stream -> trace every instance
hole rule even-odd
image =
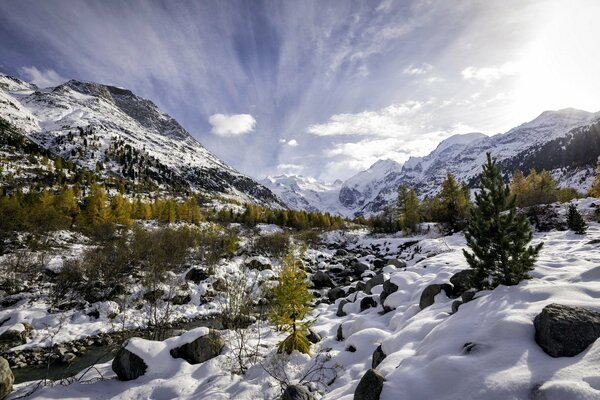
[[[115,339],[112,344],[98,345],[90,346],[84,353],[79,355],[69,363],[61,362],[59,358],[49,364],[33,365],[25,367],[12,369],[15,379],[14,384],[32,381],[47,379],[55,381],[73,376],[96,364],[108,362],[112,359],[125,340],[132,337],[139,337],[150,338],[151,332],[147,330],[142,332],[138,331],[134,331],[116,332],[112,335]],[[207,319],[197,319],[180,323],[175,323],[173,327],[165,332],[165,339],[179,334],[181,330],[190,330],[199,327],[206,327],[216,329],[222,329],[220,318],[217,316]]]

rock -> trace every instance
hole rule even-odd
[[[0,349],[4,348],[6,349],[21,345],[26,343],[27,334],[27,330],[23,327],[23,329],[19,329],[15,328],[20,324],[16,324],[16,327],[9,328],[0,335]]]
[[[259,271],[263,271],[268,269],[272,269],[272,267],[270,263],[266,262],[266,263],[261,261],[261,260],[255,258],[246,263],[246,266],[250,269],[255,269]]]
[[[328,274],[322,271],[317,271],[312,277],[312,281],[315,288],[319,289],[329,287],[329,288],[333,288],[334,287],[334,283],[333,282]]]
[[[357,261],[356,261],[352,263],[352,269],[355,276],[359,277],[365,272],[369,270],[369,266],[367,264]]]
[[[92,318],[97,319],[100,317],[100,313],[98,309],[94,309],[90,311],[86,313],[86,315]]]
[[[224,340],[218,331],[211,329],[208,334],[200,337],[191,342],[171,350],[172,357],[177,358],[181,358],[192,364],[197,364],[213,358],[220,354],[225,344]]]
[[[186,273],[185,278],[185,279],[193,282],[197,284],[209,278],[210,276],[207,271],[204,270],[200,268],[192,268]]]
[[[353,346],[351,345],[347,347],[346,350],[346,351],[351,352],[355,352],[358,350]]]
[[[477,289],[468,289],[461,294],[461,298],[463,303],[466,303],[472,300],[475,296],[477,292]]]
[[[573,307],[554,303],[546,306],[534,319],[535,335],[536,341],[545,352],[553,357],[571,357],[580,353],[600,337],[600,313],[596,312],[580,307]]]
[[[225,292],[227,289],[227,283],[224,278],[218,277],[220,278],[215,279],[212,284],[213,289],[218,292]]]
[[[388,356],[383,352],[381,344],[375,350],[373,353],[372,358],[372,368],[374,369]]]
[[[448,284],[432,284],[427,286],[422,293],[419,304],[421,310],[433,304],[435,296],[443,290],[448,296],[452,291],[452,286]]]
[[[383,384],[385,380],[383,376],[375,369],[369,369],[363,376],[360,381],[354,393],[354,400],[379,400],[383,388]]]
[[[380,295],[380,303],[385,306],[384,302],[387,297],[398,290],[400,288],[395,284],[390,281],[391,280],[386,280],[383,284],[383,291]]]
[[[453,287],[453,295],[457,297],[459,296],[468,289],[471,288],[471,282],[475,274],[475,270],[469,268],[461,271],[455,274],[450,278],[450,282]]]
[[[76,357],[75,353],[69,352],[63,355],[61,359],[61,362],[67,364],[71,363]]]
[[[145,300],[152,303],[156,302],[162,298],[164,293],[162,289],[157,289],[155,290],[149,291],[145,293],[144,292],[143,299]]]
[[[188,304],[191,300],[191,294],[186,292],[184,293],[179,293],[174,296],[170,300],[172,304],[177,305],[181,305]]]
[[[375,259],[373,262],[373,264],[374,268],[379,269],[383,268],[386,264],[384,260],[380,259]]]
[[[331,302],[334,302],[338,299],[346,296],[345,290],[339,287],[335,287],[337,288],[330,289],[328,293],[328,297]]]
[[[344,340],[342,324],[341,323],[338,327],[336,334],[336,337],[337,341],[342,341]]]
[[[457,312],[459,308],[463,303],[461,300],[455,300],[452,304],[451,308],[451,312],[454,313],[456,313]]]
[[[127,294],[127,290],[124,284],[116,283],[109,293],[107,297],[107,299],[111,300],[115,300],[116,299],[120,296]]]
[[[309,329],[308,332],[307,339],[313,344],[315,344],[321,341],[322,339],[320,335],[311,329]]]
[[[2,357],[0,357],[0,399],[2,399],[8,395],[12,390],[12,386],[14,382],[14,377],[13,373],[10,369],[8,361]]]
[[[348,252],[346,250],[342,249],[337,249],[335,253],[336,257],[337,256],[343,257],[348,255]]]
[[[343,310],[344,305],[350,303],[346,300],[344,299],[340,301],[340,302],[338,305],[338,309],[336,315],[338,317],[343,317],[347,315]]]
[[[143,359],[125,348],[126,345],[120,349],[115,356],[112,363],[112,370],[116,373],[119,380],[126,381],[132,380],[144,375],[147,369],[147,366]]]
[[[373,288],[378,285],[380,285],[384,283],[384,275],[382,274],[377,274],[372,278],[367,281],[365,285],[365,293],[370,294],[371,294],[372,287]]]
[[[288,385],[285,390],[281,398],[283,400],[315,400],[315,398],[310,392],[307,388],[301,385]]]
[[[405,261],[397,259],[388,259],[387,261],[387,265],[391,265],[396,267],[397,268],[405,268],[407,265]]]
[[[360,281],[358,282],[357,283],[355,287],[357,292],[358,291],[364,291],[366,286],[365,282],[361,281]]]
[[[361,312],[373,307],[377,307],[377,303],[374,299],[373,297],[369,296],[362,298],[360,304],[360,310]]]

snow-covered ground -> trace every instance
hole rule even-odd
[[[452,300],[442,292],[436,296],[434,304],[421,311],[418,304],[424,288],[433,283],[445,283],[455,273],[468,267],[461,252],[466,243],[462,234],[445,237],[368,237],[365,232],[329,234],[327,239],[332,242],[346,242],[348,248],[367,251],[377,244],[386,246],[389,255],[409,240],[419,239],[417,256],[407,260],[407,268],[386,266],[382,273],[400,288],[386,299],[386,306],[396,307],[393,311],[383,314],[381,305],[360,312],[359,303],[365,293],[347,295],[348,304],[344,307],[345,317],[336,317],[340,298],[333,305],[321,304],[313,311],[314,329],[324,339],[313,347],[311,357],[293,353],[287,363],[288,378],[293,384],[325,354],[330,357],[324,366],[335,369],[337,377],[331,383],[332,371],[327,369],[321,382],[308,383],[324,399],[351,399],[361,377],[371,366],[373,351],[380,345],[387,356],[377,368],[385,378],[381,399],[390,400],[449,399],[539,399],[552,400],[575,399],[600,399],[600,340],[575,357],[551,358],[534,341],[533,319],[549,303],[560,303],[600,311],[600,224],[591,223],[586,235],[578,235],[568,231],[554,231],[535,234],[534,243],[545,242],[531,279],[511,287],[500,286],[494,290],[479,292],[474,300],[462,305],[455,314],[451,313]],[[229,351],[200,365],[190,365],[181,360],[169,361],[168,368],[153,370],[134,381],[122,382],[115,379],[108,363],[97,366],[105,379],[94,383],[76,383],[66,386],[42,387],[30,397],[40,399],[75,398],[114,399],[277,399],[281,394],[281,386],[267,371],[277,357],[273,349],[282,336],[263,324],[261,328],[261,362],[252,366],[244,376],[232,374],[227,365]],[[311,257],[321,254],[324,265],[329,262],[330,252],[311,252]],[[337,341],[336,334],[340,323],[345,340]],[[372,291],[376,300],[383,289],[377,285]],[[20,384],[13,396],[18,396],[28,385]],[[579,201],[581,207],[590,206],[591,200]],[[374,257],[366,254],[360,261],[370,261]]]

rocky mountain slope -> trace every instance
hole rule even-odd
[[[166,191],[192,191],[210,195],[217,195],[240,201],[248,201],[274,206],[282,205],[270,190],[238,172],[213,155],[194,138],[174,119],[162,111],[152,102],[137,96],[129,90],[101,84],[82,82],[72,80],[54,88],[39,90],[36,86],[9,76],[0,76],[0,117],[23,131],[26,136],[44,148],[78,165],[106,176],[122,177],[142,184],[150,184]]]
[[[343,181],[338,180],[330,184],[316,180],[316,179],[299,175],[279,175],[277,176],[270,176],[260,181],[259,182],[270,189],[274,193],[290,208],[296,210],[318,211],[323,210],[343,213],[344,209],[339,200],[339,192]]]
[[[338,197],[341,208],[327,208],[331,203],[316,202],[308,205],[317,209],[336,212],[345,215],[368,215],[380,212],[387,205],[395,201],[399,185],[404,184],[415,187],[420,197],[435,195],[448,172],[452,172],[460,181],[465,182],[471,187],[476,187],[486,152],[491,152],[497,159],[507,177],[517,168],[526,171],[532,168],[549,170],[561,185],[574,187],[584,191],[589,188],[597,160],[600,155],[600,114],[571,109],[555,111],[546,111],[533,120],[512,129],[505,133],[492,136],[475,133],[453,136],[441,142],[435,150],[423,157],[411,157],[404,165],[391,160],[379,160],[368,169],[359,173],[345,181],[341,186]],[[284,201],[293,202],[288,196]]]

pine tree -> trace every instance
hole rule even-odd
[[[290,333],[283,341],[279,343],[278,351],[289,354],[296,350],[306,354],[310,352],[310,343],[306,335],[308,328],[308,324],[302,321],[311,310],[310,305],[312,298],[312,294],[308,291],[309,283],[303,270],[302,254],[296,257],[294,248],[290,248],[287,254],[282,261],[283,266],[279,278],[279,283],[273,290],[273,310],[271,315],[271,319],[275,326],[279,326]]]
[[[532,270],[538,254],[544,243],[533,246],[527,246],[532,238],[532,229],[525,215],[516,213],[515,197],[511,195],[510,188],[504,181],[495,160],[488,152],[481,179],[481,191],[476,196],[475,202],[477,207],[472,213],[465,235],[470,252],[463,250],[464,255],[470,267],[475,270],[474,285],[478,288],[493,288],[500,284],[507,285],[516,285],[520,280],[529,278],[528,272]]]
[[[585,234],[587,230],[587,225],[581,214],[579,212],[577,208],[574,204],[570,204],[568,208],[567,217],[567,224],[570,230],[574,231],[577,234]]]
[[[468,207],[468,197],[466,197],[463,187],[461,187],[452,173],[448,172],[447,177],[442,185],[442,189],[439,195],[443,209],[443,221],[449,223],[451,227],[455,227],[457,220],[466,219]]]

